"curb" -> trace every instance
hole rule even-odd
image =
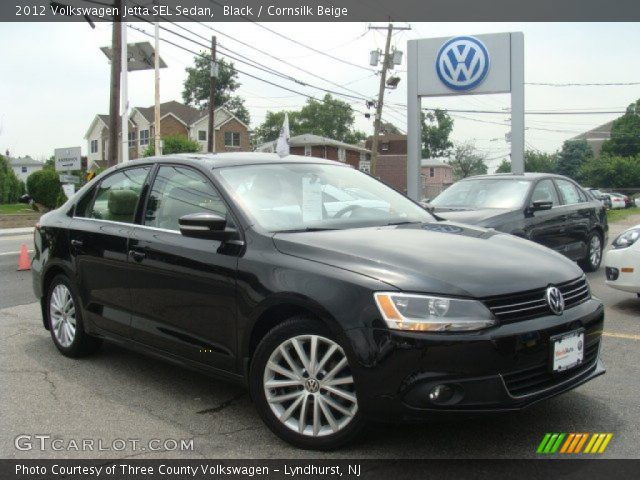
[[[33,232],[35,227],[25,227],[23,228],[14,228],[0,229],[0,237],[7,236],[21,235],[34,233]]]

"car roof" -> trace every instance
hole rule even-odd
[[[526,172],[522,174],[504,173],[500,173],[481,175],[474,176],[463,179],[463,180],[478,179],[503,179],[507,180],[511,179],[524,180],[533,180],[543,178],[548,178],[552,177],[555,178],[568,179],[565,176],[556,174],[539,172]]]
[[[290,155],[282,157],[274,153],[254,152],[222,152],[220,153],[191,153],[173,154],[144,158],[131,161],[124,164],[119,164],[119,166],[154,163],[173,163],[177,162],[189,164],[205,164],[212,169],[245,165],[278,164],[294,163],[301,164],[321,164],[343,166],[350,166],[342,162],[335,161],[314,157],[295,155]]]

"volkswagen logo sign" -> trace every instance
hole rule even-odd
[[[471,90],[478,86],[485,78],[489,69],[489,54],[484,44],[476,38],[467,36],[461,36],[450,39],[441,46],[436,58],[436,71],[440,79],[448,88],[459,91]]]
[[[546,291],[546,301],[553,314],[560,315],[564,312],[564,299],[561,292],[557,287],[553,286],[549,286]]]

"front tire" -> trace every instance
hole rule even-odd
[[[603,244],[601,236],[597,231],[592,231],[587,240],[587,253],[585,257],[578,262],[582,269],[586,272],[593,272],[598,270],[602,261],[603,251]]]
[[[47,290],[45,314],[47,323],[54,343],[58,350],[65,356],[75,358],[89,355],[98,350],[102,341],[85,333],[83,324],[82,311],[75,288],[66,275],[59,274],[51,282]]]
[[[347,357],[342,347],[321,323],[307,318],[292,318],[273,328],[258,345],[250,369],[250,392],[259,414],[270,429],[281,438],[294,446],[306,449],[331,450],[349,442],[358,434],[364,425],[364,420],[358,408],[355,386]]]

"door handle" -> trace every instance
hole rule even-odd
[[[79,248],[83,246],[83,241],[75,239],[72,239],[71,242],[70,242],[73,247]]]
[[[135,250],[131,250],[130,249],[129,254],[135,261],[139,262],[146,258],[146,253],[141,251]]]

